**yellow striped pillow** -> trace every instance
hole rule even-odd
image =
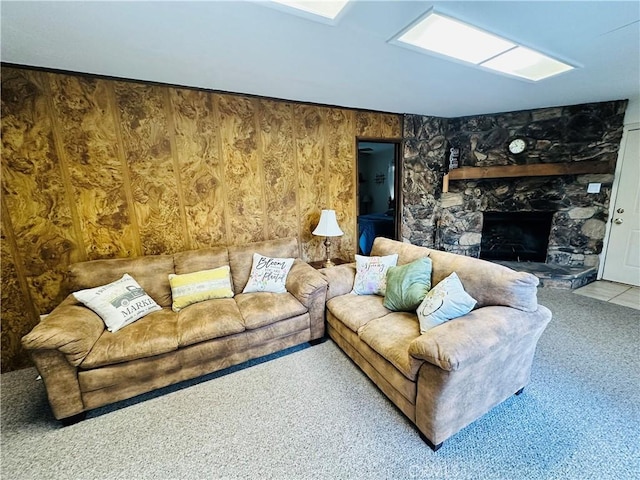
[[[172,292],[173,303],[172,306],[173,311],[177,312],[189,305],[206,300],[218,298],[229,298],[234,296],[230,279],[230,269],[228,265],[214,269],[200,271],[187,274],[169,274],[169,280]]]

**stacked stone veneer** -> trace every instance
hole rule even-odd
[[[484,211],[518,212],[523,211],[554,211],[546,263],[574,266],[596,266],[602,249],[614,171],[621,139],[626,100],[449,119],[411,115],[405,115],[403,167],[403,238],[411,243],[479,257]],[[450,181],[448,194],[442,192],[446,152],[451,145],[460,148],[460,166],[486,166],[597,161],[608,163],[611,173]],[[506,146],[514,136],[525,138],[529,147],[524,153],[515,157],[509,154]],[[593,182],[603,184],[598,194],[587,194],[587,185]]]

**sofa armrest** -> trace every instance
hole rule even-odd
[[[27,351],[40,350],[59,350],[66,358],[70,365],[77,367],[85,358],[105,329],[104,323],[98,315],[78,302],[73,295],[70,295],[37,325],[33,328],[31,332],[22,338],[22,345]]]
[[[61,420],[78,414],[84,411],[84,407],[78,379],[78,368],[70,364],[63,353],[58,350],[33,350],[29,353],[45,385],[47,396],[55,418]]]
[[[356,273],[356,263],[349,263],[322,269],[321,272],[327,280],[329,286],[327,296],[327,301],[332,298],[350,293],[353,289]]]
[[[296,259],[287,277],[286,284],[286,290],[305,306],[309,307],[309,303],[312,297],[316,295],[318,291],[326,292],[327,286],[327,282],[320,272],[312,267],[307,263],[299,259]]]
[[[546,307],[539,305],[537,311],[525,312],[510,307],[494,306],[479,308],[466,315],[450,321],[431,329],[414,340],[409,347],[409,354],[415,358],[422,359],[447,371],[453,371],[465,368],[465,366],[476,363],[482,358],[499,349],[521,348],[521,340],[528,337],[534,346],[553,315]]]
[[[314,340],[322,338],[325,333],[325,325],[324,316],[326,300],[327,282],[321,273],[302,260],[296,259],[287,277],[286,287],[287,291],[291,294],[301,303],[307,307],[310,319],[310,340]]]

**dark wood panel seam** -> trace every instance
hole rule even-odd
[[[164,89],[163,101],[165,109],[165,114],[167,118],[167,133],[169,141],[176,184],[176,191],[178,199],[178,204],[183,235],[183,243],[184,249],[189,250],[192,248],[191,237],[188,227],[187,215],[184,197],[184,192],[180,170],[179,153],[177,150],[175,135],[176,137],[176,132],[175,117],[171,102],[169,88]]]
[[[4,228],[6,241],[11,255],[13,259],[17,276],[19,286],[28,304],[26,306],[27,312],[31,321],[31,326],[35,326],[39,320],[39,313],[36,309],[27,280],[27,276],[23,260],[21,255],[15,238],[15,234],[13,225],[6,203],[2,200],[1,204],[2,220]]]
[[[326,109],[322,109],[320,113],[322,118],[320,134],[322,153],[322,159],[324,171],[325,195],[325,199],[323,205],[316,206],[320,208],[333,209],[337,208],[333,205],[333,199],[331,195],[330,180],[331,180],[330,171],[330,162],[326,147],[327,139],[328,125],[330,121],[330,111]]]
[[[87,252],[83,233],[77,208],[77,204],[74,200],[76,197],[69,173],[69,162],[61,133],[58,118],[53,100],[49,74],[42,73],[42,83],[46,99],[48,114],[50,119],[53,138],[58,159],[58,165],[62,180],[66,197],[65,199],[69,209],[71,218],[73,231],[76,244],[76,251],[79,255],[80,261],[87,261]]]
[[[113,83],[107,84],[108,100],[111,104],[111,109],[114,116],[114,125],[117,142],[117,150],[122,170],[124,188],[131,225],[134,238],[134,256],[138,257],[142,255],[142,248],[137,216],[134,205],[134,201],[128,165],[126,159],[122,134],[121,125],[122,121]]]
[[[256,134],[256,147],[258,154],[258,175],[260,179],[261,188],[263,237],[265,240],[270,239],[268,224],[269,224],[269,219],[267,203],[267,180],[264,165],[264,156],[261,125],[262,113],[262,107],[260,101],[257,99],[252,99],[252,103],[254,112],[253,116],[254,126]]]
[[[293,151],[294,170],[296,181],[296,211],[298,230],[298,239],[299,257],[303,259],[302,236],[302,223],[300,205],[300,179],[299,172],[298,144],[297,146],[298,138],[298,134],[296,112],[296,108],[291,104],[291,114],[290,118],[292,123],[291,128],[293,143],[292,147]]]
[[[226,245],[233,245],[233,240],[231,234],[231,230],[229,214],[229,209],[226,201],[228,198],[228,190],[226,172],[226,164],[227,160],[224,155],[224,151],[222,143],[221,127],[222,123],[219,107],[219,98],[217,94],[213,94],[212,103],[214,116],[214,120],[216,125],[217,144],[220,170],[219,172],[221,179],[221,187],[225,201],[223,207],[223,215],[225,231]]]

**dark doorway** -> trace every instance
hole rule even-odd
[[[379,236],[395,239],[398,226],[398,169],[399,147],[397,143],[371,141],[357,141],[358,159],[357,165],[358,179],[358,252],[364,255],[369,255],[374,239]]]
[[[480,258],[490,260],[504,260],[528,262],[546,262],[547,250],[553,212],[484,212],[480,254]]]

